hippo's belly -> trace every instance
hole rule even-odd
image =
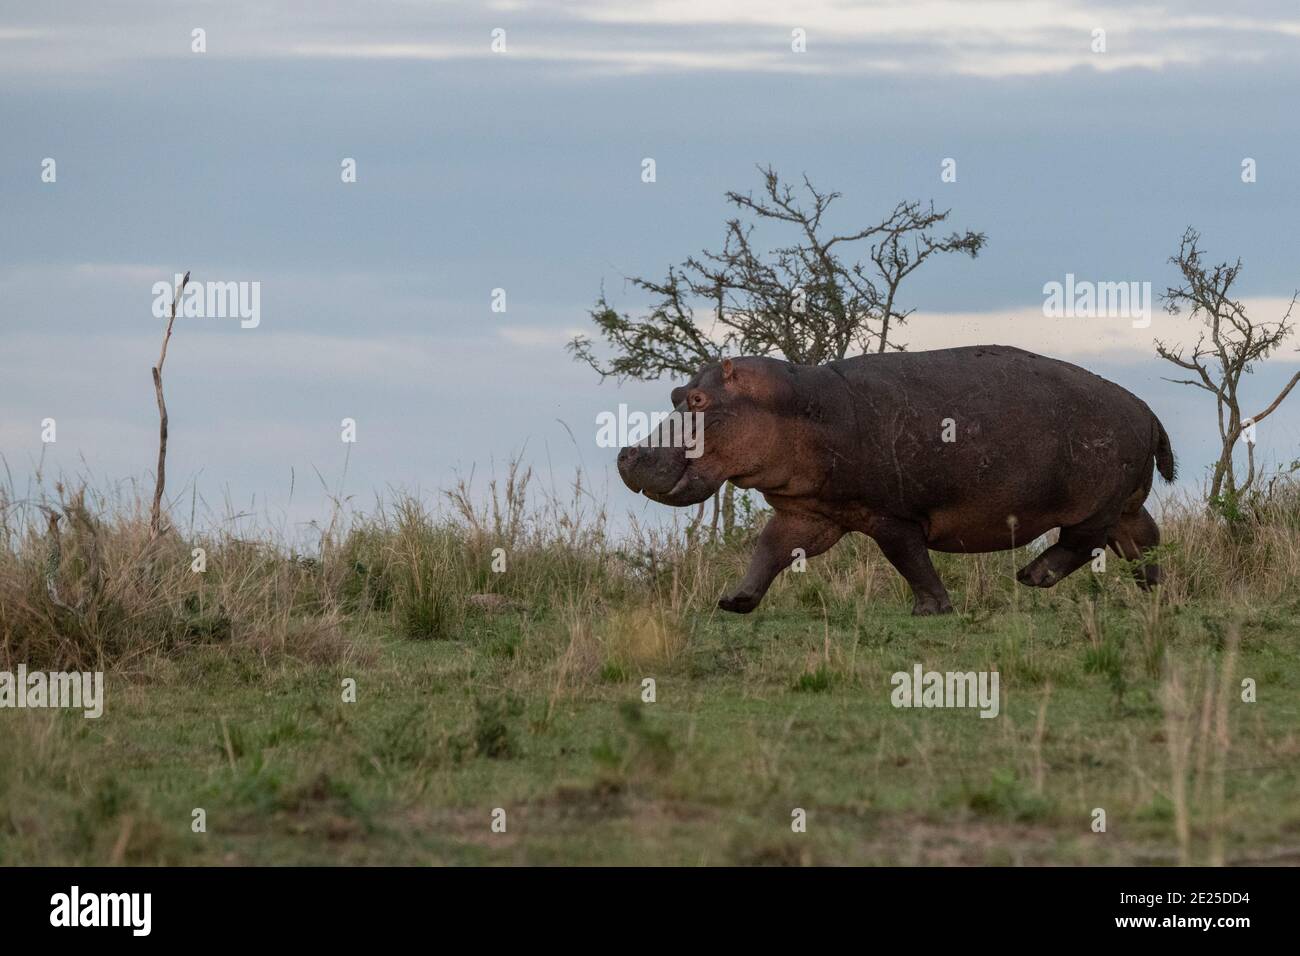
[[[1026,545],[1048,531],[1081,520],[1084,515],[1067,514],[1027,513],[1015,514],[1012,509],[1000,509],[992,512],[985,506],[972,504],[968,507],[942,510],[932,513],[925,523],[928,547],[937,551],[957,553],[978,553],[1005,550]]]
[[[937,508],[919,521],[926,535],[927,546],[932,550],[955,553],[979,553],[1005,550],[1024,546],[1052,529],[1076,523],[1088,515],[1086,507],[1065,509],[1017,508],[987,501]],[[767,494],[768,502],[784,511],[809,511],[844,527],[874,536],[882,519],[890,518],[890,510],[873,508],[861,503],[847,504],[818,503],[811,508],[808,501],[795,501]]]

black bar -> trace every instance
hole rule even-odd
[[[33,938],[145,938],[165,941],[334,943],[405,936],[442,946],[465,934],[531,933],[536,941],[604,930],[659,936],[668,926],[702,923],[735,939],[764,939],[786,930],[808,942],[845,931],[862,940],[903,931],[922,948],[941,940],[1016,940],[1122,938],[1184,940],[1196,934],[1229,945],[1254,930],[1278,933],[1295,926],[1295,869],[1050,868],[623,869],[227,868],[128,869],[124,868],[0,868],[0,916],[6,943]],[[58,893],[69,898],[74,885],[85,914],[100,905],[98,894],[149,893],[149,936],[136,937],[132,927],[51,926]],[[1247,921],[1240,925],[1187,925],[1205,919]],[[1133,920],[1154,920],[1154,925],[1118,925]],[[621,937],[590,937],[610,943]]]

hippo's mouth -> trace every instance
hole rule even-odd
[[[658,503],[676,507],[683,507],[700,503],[713,496],[721,483],[698,473],[692,463],[679,450],[634,446],[623,449],[619,457],[619,472],[627,487],[635,493],[641,494]]]
[[[648,498],[661,504],[679,507],[697,504],[707,500],[715,494],[721,483],[712,481],[697,474],[688,466],[675,484],[667,493],[657,494],[647,489],[639,491]]]

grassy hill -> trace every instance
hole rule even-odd
[[[846,540],[802,574],[786,573],[752,616],[725,615],[713,604],[742,571],[761,513],[723,541],[706,530],[608,535],[600,510],[552,499],[528,505],[526,475],[516,474],[477,511],[462,488],[438,510],[406,497],[371,515],[337,516],[308,556],[274,541],[172,532],[150,544],[144,510],[65,494],[58,542],[35,510],[0,506],[7,546],[0,553],[0,667],[106,671],[105,716],[93,721],[71,711],[0,709],[0,863],[1002,864],[1300,862],[1300,509],[1284,488],[1229,526],[1183,504],[1164,516],[1166,587],[1146,595],[1114,556],[1100,574],[1086,568],[1049,592],[1013,584],[1026,552],[937,558],[958,614],[912,619],[906,587],[867,539]],[[971,709],[894,708],[890,676],[917,666],[936,671],[997,671],[1001,713],[987,720]]]

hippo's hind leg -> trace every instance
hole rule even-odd
[[[1094,552],[1105,549],[1106,531],[1091,525],[1077,525],[1067,528],[1062,528],[1058,540],[1016,573],[1016,578],[1021,583],[1032,587],[1049,588],[1094,558]]]
[[[760,534],[745,577],[735,592],[720,599],[717,605],[723,610],[738,613],[749,613],[757,606],[777,575],[796,560],[796,549],[800,549],[805,557],[812,557],[828,550],[844,535],[844,529],[824,519],[811,515],[778,511],[770,519]]]
[[[1148,559],[1148,553],[1160,543],[1160,533],[1155,521],[1144,506],[1135,511],[1122,515],[1118,523],[1109,531],[1108,542],[1114,552],[1127,560],[1141,563],[1134,570],[1134,576],[1141,588],[1146,589],[1159,585],[1162,577],[1162,571],[1158,564]]]
[[[909,584],[914,594],[913,616],[950,613],[953,609],[944,585],[933,565],[923,529],[918,523],[894,519],[877,521],[869,532],[880,547],[884,555]]]

